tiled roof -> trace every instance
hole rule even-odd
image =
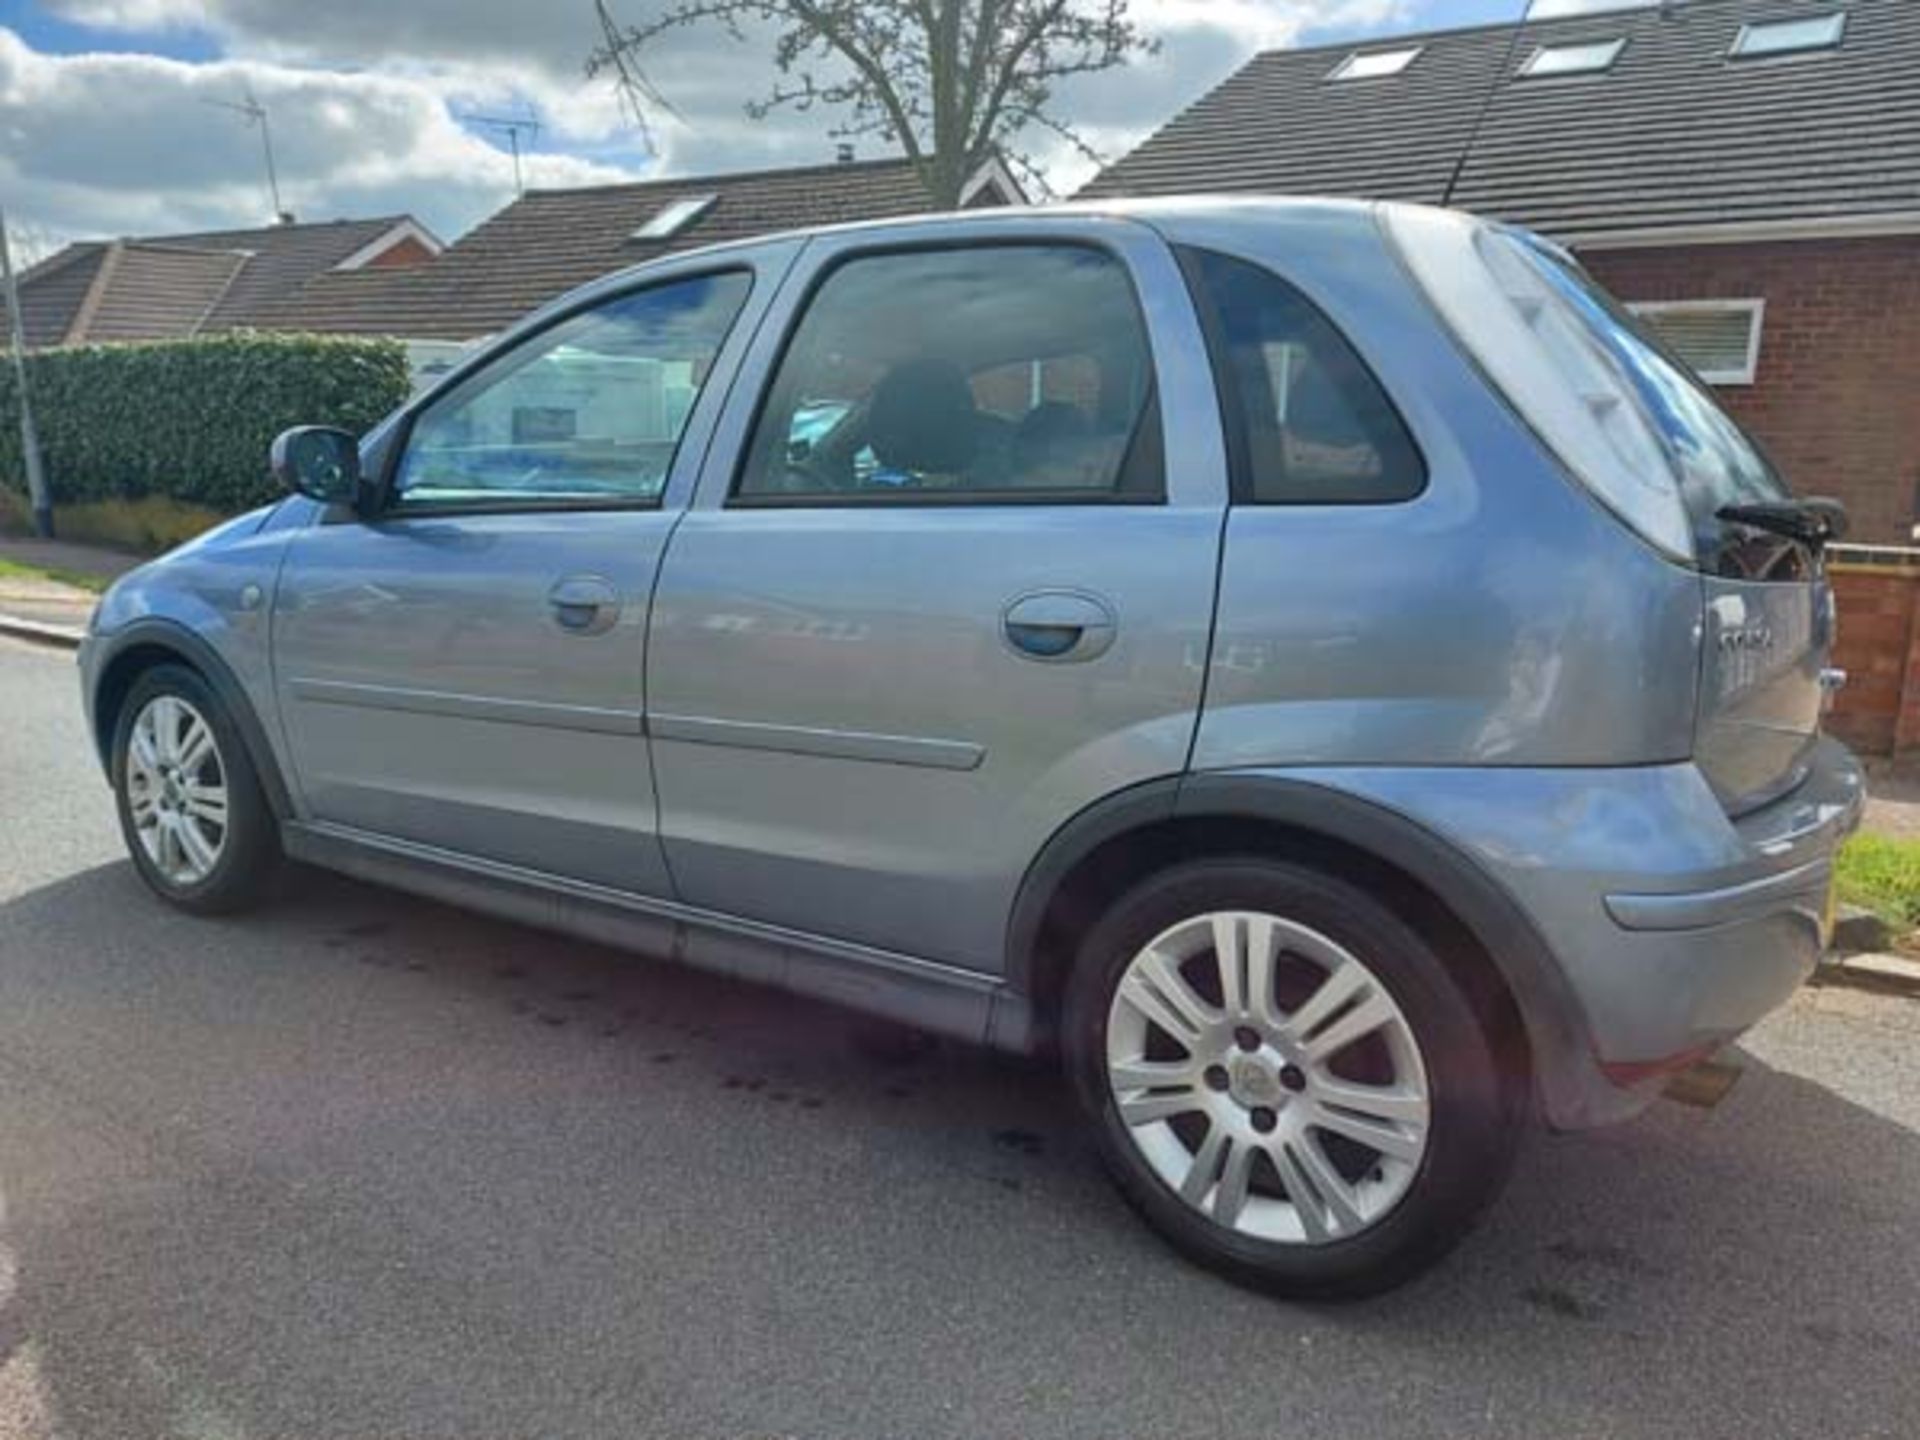
[[[70,246],[25,269],[16,277],[21,295],[22,325],[28,349],[60,345],[64,341],[93,283],[105,246]],[[7,320],[5,295],[0,294],[0,324]]]
[[[173,247],[248,252],[252,257],[208,323],[209,330],[256,324],[256,312],[332,268],[412,218],[404,214],[378,217],[160,237],[156,241]]]
[[[175,336],[257,325],[260,311],[410,221],[406,215],[74,244],[21,273],[22,317],[29,346]]]
[[[1080,198],[1196,192],[1250,191],[1440,201],[1482,106],[1487,115],[1451,203],[1529,225],[1568,240],[1609,232],[1774,221],[1818,222],[1920,212],[1920,4],[1913,0],[1679,0],[1668,6],[1530,22],[1437,32],[1350,45],[1262,53],[1084,188]],[[1728,53],[1743,24],[1849,12],[1841,48],[1761,59],[1731,60]],[[1605,73],[1522,79],[1515,73],[1536,47],[1620,38],[1627,44]],[[1422,51],[1400,75],[1333,82],[1327,76],[1348,53],[1409,48]]]
[[[88,343],[167,338],[200,333],[249,261],[245,253],[223,250],[195,250],[134,242],[109,246],[96,272],[96,281],[82,305],[78,334],[69,333],[69,340]]]
[[[322,275],[282,302],[263,309],[255,323],[278,328],[458,339],[492,333],[581,283],[662,255],[794,228],[915,213],[928,208],[924,192],[907,160],[882,160],[565,190],[532,190],[471,231],[428,264],[405,271],[366,270]],[[662,241],[635,240],[634,232],[675,200],[716,197],[689,225]]]

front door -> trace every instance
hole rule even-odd
[[[700,907],[971,968],[996,969],[1013,898],[1026,867],[1055,828],[1101,796],[1184,768],[1199,708],[1225,499],[1219,426],[1201,338],[1176,267],[1151,232],[1123,221],[1002,221],[951,226],[952,243],[901,250],[877,231],[817,240],[767,325],[661,573],[649,654],[650,719],[666,853],[682,900]]]
[[[428,401],[397,438],[384,507],[371,519],[330,513],[292,543],[276,596],[273,637],[276,685],[297,783],[311,820],[633,891],[666,894],[643,719],[646,624],[650,592],[691,466],[675,492],[675,458],[749,296],[752,272],[736,268],[653,283],[575,312],[521,340]]]

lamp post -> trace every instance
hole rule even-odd
[[[9,239],[4,214],[0,211],[0,280],[4,287],[9,317],[22,446],[35,534],[42,538],[53,538],[53,518],[32,411],[25,357],[25,339],[17,284],[11,261]]]

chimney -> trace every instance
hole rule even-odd
[[[849,142],[842,142],[837,145],[836,154],[837,164],[852,164],[855,159],[855,146]]]

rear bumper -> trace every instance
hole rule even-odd
[[[1858,824],[1866,795],[1860,765],[1839,743],[1823,739],[1811,755],[1807,778],[1793,793],[1736,820],[1729,818],[1693,764],[1604,769],[1351,769],[1294,773],[1397,811],[1470,857],[1525,916],[1553,970],[1566,982],[1558,995],[1522,995],[1544,1116],[1555,1128],[1578,1129],[1629,1118],[1657,1096],[1663,1077],[1740,1034],[1787,1000],[1812,971],[1822,954],[1824,906],[1836,848]],[[1545,1017],[1536,1012],[1549,1003],[1578,1013]]]
[[[1616,964],[1647,989],[1602,985],[1594,1034],[1603,1072],[1643,1104],[1653,1097],[1664,1074],[1745,1031],[1787,1000],[1818,965],[1826,942],[1825,923],[1836,850],[1860,822],[1865,799],[1864,776],[1854,756],[1834,740],[1821,740],[1812,755],[1807,777],[1793,792],[1728,824],[1743,854],[1732,868],[1716,864],[1692,878],[1663,873],[1646,886],[1610,888],[1603,904],[1618,932]]]

